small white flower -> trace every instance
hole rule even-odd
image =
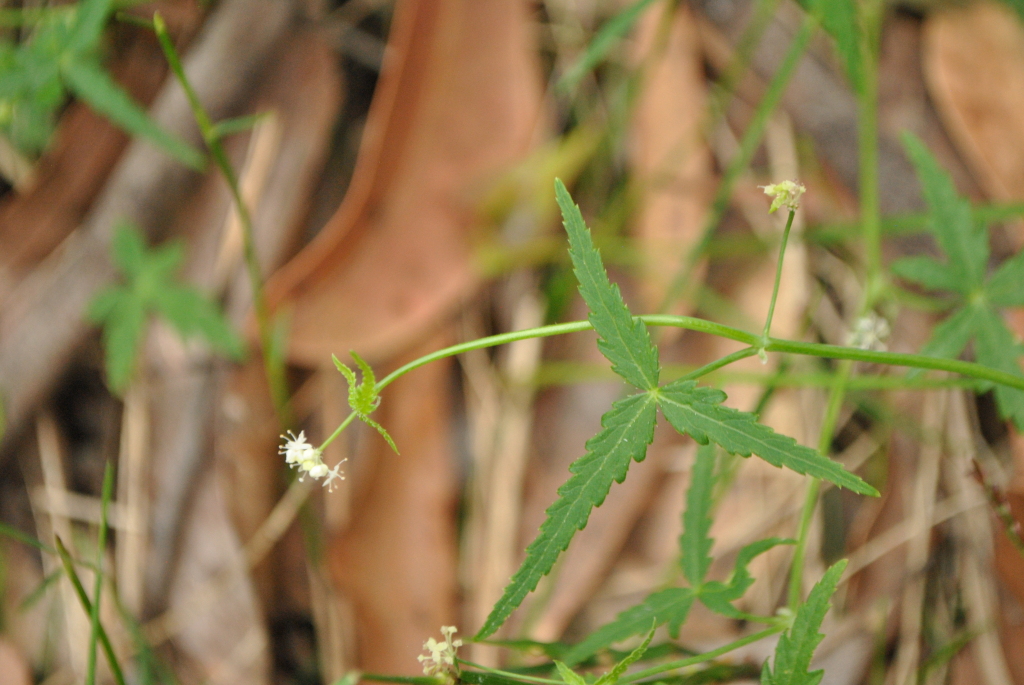
[[[763,189],[765,194],[774,199],[768,212],[773,213],[784,206],[794,212],[799,206],[799,198],[806,190],[805,186],[796,181],[782,181],[782,182],[759,187]]]
[[[341,481],[345,480],[344,474],[340,472],[341,464],[348,460],[343,458],[342,460],[327,472],[326,478],[323,484],[324,487],[328,487],[329,492],[333,492],[334,484],[335,480]]]
[[[847,345],[866,350],[884,351],[886,347],[885,343],[890,333],[890,327],[887,321],[872,311],[866,316],[860,318],[855,322],[854,327],[848,336]]]
[[[322,451],[307,442],[303,430],[296,436],[289,431],[286,435],[280,436],[285,440],[285,444],[279,448],[279,454],[285,455],[287,464],[293,468],[298,468],[300,472],[299,481],[302,482],[307,474],[315,480],[326,478],[324,485],[330,485],[329,491],[333,491],[333,480],[344,480],[344,476],[340,471],[341,461],[332,470],[322,461]]]
[[[430,676],[443,675],[449,682],[453,682],[459,671],[456,664],[457,650],[464,642],[460,639],[452,639],[457,628],[453,626],[442,626],[441,631],[446,640],[439,642],[430,637],[423,645],[423,649],[429,653],[418,656],[418,661],[423,664],[424,674]]]

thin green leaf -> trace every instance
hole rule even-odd
[[[715,482],[714,468],[716,459],[714,447],[709,444],[698,448],[694,465],[691,471],[691,481],[688,489],[686,507],[683,518],[683,531],[680,536],[681,564],[684,575],[693,588],[697,588],[702,585],[712,562],[710,555],[714,540],[708,536],[713,521],[710,516]]]
[[[134,299],[134,293],[122,286],[113,286],[100,291],[89,304],[86,315],[89,320],[96,324],[101,324],[108,319],[115,310],[124,305],[125,300]]]
[[[611,361],[613,371],[640,389],[651,390],[658,386],[660,368],[657,351],[644,324],[632,317],[617,286],[610,283],[599,253],[594,244],[580,212],[560,179],[555,180],[556,197],[570,242],[570,254],[581,293],[590,311],[589,319],[598,335],[598,346],[603,355]]]
[[[653,625],[657,626],[668,624],[669,634],[676,638],[681,627],[685,622],[694,599],[694,591],[690,588],[669,588],[651,594],[643,602],[620,613],[615,620],[599,628],[569,650],[563,658],[566,663],[573,666],[587,659],[599,651],[621,641],[642,633]]]
[[[76,7],[77,9],[75,21],[70,38],[66,46],[66,53],[73,58],[78,56],[82,52],[90,50],[95,47],[99,40],[110,13],[113,4],[112,0],[80,0]]]
[[[360,420],[372,427],[381,435],[396,454],[400,454],[394,441],[388,432],[377,422],[367,416],[359,416]]]
[[[862,87],[859,21],[857,7],[853,0],[809,0],[813,12],[818,18],[825,31],[834,39],[837,51],[845,68],[847,76],[855,91],[859,91]]]
[[[986,283],[985,290],[988,301],[993,305],[1002,307],[1019,306],[1024,306],[1024,253],[1024,249],[1011,258],[1004,261]]]
[[[762,672],[761,685],[818,685],[824,675],[823,671],[808,672],[814,651],[824,636],[818,631],[830,605],[830,599],[847,564],[847,560],[841,560],[828,569],[823,577],[814,587],[810,593],[807,600],[797,611],[791,629],[780,638],[774,657],[774,671],[766,661]]]
[[[267,111],[255,114],[222,120],[215,123],[211,129],[211,136],[219,140],[231,135],[243,132],[252,129],[262,120],[268,115]]]
[[[21,531],[5,523],[0,522],[0,535],[5,536],[45,552],[52,554],[56,554],[56,550],[48,545],[40,541],[36,538]]]
[[[63,569],[56,569],[45,576],[38,586],[26,597],[19,603],[19,611],[25,612],[29,610],[33,607],[44,597],[46,593],[53,584],[63,576]]]
[[[514,575],[475,638],[482,639],[494,633],[526,596],[551,569],[561,551],[565,550],[577,530],[585,527],[592,508],[601,505],[609,492],[613,481],[622,483],[631,461],[642,461],[652,440],[656,418],[656,405],[652,395],[644,393],[624,398],[614,403],[612,409],[602,417],[602,430],[586,443],[587,453],[570,466],[572,476],[558,491],[559,498],[547,510],[547,519],[541,526],[538,536],[526,550],[526,559]]]
[[[106,542],[108,530],[108,509],[113,493],[113,469],[111,463],[106,463],[101,494],[101,507],[97,546],[97,562],[94,587],[90,617],[91,629],[87,653],[88,657],[85,685],[94,685],[96,678],[96,658],[99,636],[101,597],[104,578],[103,563],[106,550]]]
[[[988,366],[1019,376],[1023,375],[1020,366],[1021,349],[1012,333],[1008,329],[1002,317],[988,308],[979,308],[973,319],[975,330],[975,354],[977,361]],[[1004,419],[1012,419],[1018,430],[1024,430],[1024,391],[997,384],[994,389],[1000,416]]]
[[[655,628],[651,627],[647,636],[643,642],[627,656],[615,665],[610,671],[599,678],[594,685],[614,685],[630,666],[641,658],[646,652],[655,633]]]
[[[959,292],[969,294],[981,286],[987,265],[989,253],[987,232],[972,220],[970,203],[958,194],[950,176],[941,167],[921,140],[909,133],[904,133],[903,142],[909,156],[915,167],[931,217],[930,226],[949,261],[948,267]]]
[[[758,423],[754,415],[723,406],[721,402],[726,399],[726,394],[716,389],[698,387],[694,380],[680,380],[663,387],[659,392],[659,405],[666,418],[679,432],[691,435],[699,444],[707,444],[710,439],[731,453],[746,457],[754,454],[775,466],[788,468],[798,473],[814,476],[861,494],[877,496],[878,492],[857,476],[845,470],[842,466],[812,449],[797,443],[793,438],[779,434],[764,424]]]
[[[892,263],[890,268],[893,273],[901,278],[918,284],[929,290],[957,292],[961,289],[950,267],[926,256],[913,256],[900,259]]]
[[[576,673],[563,662],[555,660],[554,663],[561,679],[568,685],[587,685],[586,681],[583,677]]]
[[[99,113],[105,116],[130,134],[143,137],[183,164],[198,171],[205,167],[205,156],[193,147],[161,128],[143,111],[131,99],[96,63],[88,60],[68,60],[62,64],[61,72],[65,82],[74,93]]]
[[[92,604],[74,567],[75,563],[68,551],[59,537],[55,535],[56,551],[61,561],[65,573],[69,579],[83,609],[90,616],[92,612]],[[124,675],[113,649],[109,637],[101,623],[98,623],[98,636],[99,642],[102,647],[113,676],[117,685],[125,685]]]
[[[632,4],[626,7],[613,17],[605,22],[588,45],[584,53],[564,74],[555,87],[563,93],[571,92],[585,75],[605,59],[608,53],[622,38],[655,0],[635,0]]]
[[[728,581],[724,583],[713,581],[705,584],[701,589],[698,595],[699,600],[709,609],[724,616],[741,619],[744,615],[731,604],[742,597],[754,581],[748,570],[749,563],[756,557],[774,547],[783,544],[795,544],[793,540],[778,538],[770,538],[752,543],[743,547],[738,554],[733,571]]]

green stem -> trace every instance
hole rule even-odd
[[[912,354],[878,351],[824,344],[769,338],[769,343],[763,347],[767,351],[793,353],[801,355],[949,372],[1024,390],[1024,377],[972,362]],[[592,330],[592,325],[587,321],[576,321],[516,331],[490,336],[444,348],[403,365],[378,382],[376,388],[378,393],[399,377],[430,362],[457,355],[468,351],[492,347],[521,340]],[[743,330],[694,317],[659,314],[634,317],[648,325],[674,327],[712,334],[756,347],[762,343],[759,336]]]
[[[288,392],[283,365],[276,363],[272,354],[273,344],[273,334],[270,314],[265,295],[261,270],[255,246],[251,216],[240,190],[239,183],[221,141],[220,136],[187,77],[179,57],[160,14],[155,12],[153,19],[154,29],[170,68],[183,88],[204,141],[218,169],[228,184],[239,218],[242,231],[244,259],[251,287],[265,372],[278,419],[282,426],[291,426],[291,417],[288,402]]]
[[[89,599],[82,583],[74,568],[75,563],[60,538],[55,536],[56,550],[66,573],[84,610],[91,615],[92,611],[92,603]],[[126,685],[123,673],[118,662],[108,635],[101,623],[97,623],[98,638],[103,649],[113,676],[117,685]]]
[[[319,449],[321,452],[338,437],[351,422],[356,418],[357,414],[353,411],[349,415],[329,437],[320,445]]]
[[[682,296],[695,268],[709,248],[717,228],[728,207],[736,182],[749,164],[763,137],[769,119],[780,101],[790,79],[817,26],[817,22],[811,15],[807,14],[756,110],[750,124],[744,132],[738,154],[731,160],[718,187],[700,238],[687,255],[683,266],[676,274],[659,309],[662,313],[668,310],[674,302]]]
[[[732,353],[682,376],[680,380],[690,380],[700,378],[717,370],[740,360],[757,354],[757,348],[753,347],[748,347]]]
[[[113,470],[109,461],[105,467],[101,501],[101,512],[98,536],[97,567],[95,574],[94,592],[90,614],[91,627],[85,685],[95,685],[97,645],[99,637],[101,597],[104,577],[103,568],[103,563],[108,530],[108,506],[112,497],[113,479]]]
[[[767,343],[769,339],[769,334],[781,281],[784,260],[784,256],[795,215],[795,210],[790,208],[788,219],[784,229],[780,244],[780,248],[772,294],[764,327],[762,335],[762,345]]]
[[[858,89],[858,127],[860,206],[862,236],[864,244],[866,287],[859,314],[863,316],[874,306],[883,292],[885,275],[882,268],[881,245],[881,227],[879,203],[878,170],[877,77],[877,45],[882,6],[879,0],[869,0],[862,4],[861,23],[861,82]]]
[[[510,672],[485,666],[459,658],[457,660],[459,664],[466,665],[484,672],[502,676],[507,678],[524,682],[537,683],[544,685],[567,685],[561,680],[550,679]]]
[[[771,627],[736,640],[714,650],[688,658],[671,662],[632,673],[619,679],[618,683],[628,683],[637,681],[647,677],[661,674],[670,671],[707,662],[734,650],[783,631],[785,627],[780,625]]]
[[[443,685],[444,680],[428,676],[402,676],[381,674],[369,673],[359,673],[360,680],[365,680],[379,682],[385,682],[402,683],[416,685]]]

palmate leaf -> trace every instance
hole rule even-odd
[[[822,579],[817,583],[809,594],[807,601],[798,609],[792,626],[789,631],[780,638],[774,657],[774,669],[770,668],[766,660],[762,671],[761,685],[818,685],[825,673],[821,670],[813,672],[808,671],[814,651],[824,636],[819,631],[822,621],[830,606],[830,599],[847,564],[847,560],[841,560],[828,569]]]
[[[642,461],[652,440],[656,417],[655,399],[648,392],[626,397],[614,403],[612,409],[602,417],[602,430],[586,443],[587,453],[570,466],[572,476],[558,491],[559,498],[546,510],[547,517],[536,538],[526,550],[526,558],[507,586],[502,597],[495,605],[475,639],[481,639],[493,634],[525,597],[552,568],[560,552],[565,550],[575,533],[586,525],[592,508],[603,503],[614,481],[621,483],[624,479],[631,461]]]
[[[644,390],[651,390],[658,386],[660,368],[657,351],[644,324],[633,318],[616,285],[610,283],[599,253],[594,244],[580,212],[561,180],[555,179],[556,199],[561,210],[570,245],[570,254],[581,293],[590,311],[589,319],[599,337],[598,346],[603,355],[611,362],[613,371],[632,384]]]
[[[1000,315],[988,307],[977,310],[973,318],[975,337],[974,349],[977,361],[985,365],[1016,375],[1021,375],[1019,360],[1021,353],[1020,346]],[[997,384],[994,389],[1000,416],[1003,420],[1012,419],[1020,429],[1024,429],[1024,391]]]
[[[726,398],[725,393],[715,389],[698,387],[694,380],[679,380],[660,389],[658,403],[667,420],[680,432],[688,434],[701,444],[713,441],[730,453],[746,457],[754,454],[772,465],[819,478],[861,494],[877,496],[879,492],[837,463],[813,450],[796,442],[793,438],[779,434],[766,425],[758,423],[754,415],[721,405]]]
[[[747,568],[754,558],[776,546],[786,544],[794,544],[793,539],[771,538],[751,543],[743,547],[738,554],[732,574],[726,582],[711,581],[702,585],[697,597],[707,608],[716,613],[733,618],[742,618],[743,614],[731,604],[742,597],[754,581]]]

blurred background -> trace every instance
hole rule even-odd
[[[792,0],[175,0],[115,5],[95,51],[103,70],[166,131],[199,147],[200,131],[151,29],[138,24],[158,11],[212,120],[262,114],[223,142],[247,206],[287,404],[271,400],[246,264],[242,225],[222,175],[187,168],[149,138],[131,138],[81,97],[66,63],[68,92],[40,89],[28,109],[9,109],[20,78],[51,67],[11,56],[37,38],[30,16],[60,7],[38,0],[4,5],[0,21],[0,379],[5,421],[0,453],[0,522],[49,544],[56,534],[81,558],[103,557],[117,590],[105,593],[101,614],[133,683],[330,684],[352,670],[418,676],[423,641],[453,623],[465,638],[479,629],[603,413],[623,392],[587,333],[520,342],[432,363],[389,385],[375,417],[395,439],[400,455],[358,421],[325,450],[325,463],[348,459],[340,489],[295,483],[278,452],[284,430],[302,430],[317,445],[348,415],[347,386],[330,359],[356,350],[381,376],[422,354],[483,335],[584,318],[553,197],[554,177],[569,185],[633,311],[693,314],[758,331],[771,296],[781,225],[758,185],[797,177],[808,187],[784,265],[774,336],[847,344],[866,281],[861,233],[865,178],[877,182],[885,259],[937,253],[913,169],[898,140],[904,130],[917,134],[992,226],[991,263],[1018,252],[1024,237],[1024,28],[1012,2],[857,2],[870,73],[854,88],[834,41]],[[817,657],[827,683],[1024,683],[1024,569],[1014,515],[1024,516],[1024,444],[992,399],[941,379],[917,387],[852,383],[831,454],[884,492],[877,501],[827,490],[814,518],[807,583],[842,555],[852,560]],[[660,426],[649,455],[610,496],[499,637],[573,642],[673,579],[682,505],[695,445]],[[126,276],[110,254],[115,227],[130,220],[151,247],[178,240],[184,257],[176,276],[216,301],[247,346],[245,357],[227,358],[200,336],[183,337],[161,317],[146,317],[129,381],[111,391],[100,329],[87,314],[95,295]],[[90,626],[56,558],[8,537],[0,538],[0,684],[82,682]],[[834,363],[772,356],[766,366],[753,357],[707,379],[779,431],[815,446]],[[793,536],[805,480],[759,461],[723,458],[713,535],[723,575],[740,545],[768,535]],[[928,339],[943,309],[911,287],[878,307],[889,350],[917,352]],[[708,335],[665,329],[655,332],[667,376],[678,375],[738,348]],[[770,615],[783,604],[791,550],[782,546],[757,559],[743,610]],[[745,623],[694,609],[678,643],[706,651],[752,631]],[[686,682],[754,682],[773,644],[756,643]],[[117,467],[108,546],[96,549],[105,464]],[[494,646],[471,644],[461,652],[476,663],[499,666],[509,657]],[[877,112],[878,166],[860,164],[870,112]],[[1020,341],[1024,318],[1010,310],[1005,321]],[[854,380],[889,372],[860,366]]]

